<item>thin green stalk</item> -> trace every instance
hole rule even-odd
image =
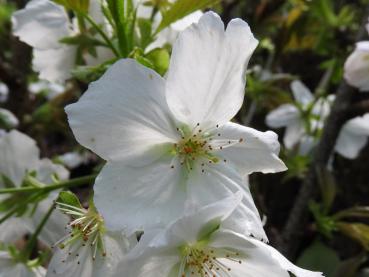
[[[55,208],[54,203],[49,209],[48,211],[43,218],[35,231],[32,235],[27,244],[26,249],[25,247],[24,257],[26,260],[30,260],[29,259],[35,246],[37,242],[37,239],[43,228],[44,227]]]
[[[48,192],[54,190],[67,188],[80,186],[88,183],[92,181],[96,178],[96,175],[90,175],[82,177],[73,179],[65,181],[62,181],[57,184],[48,185],[43,187],[26,187],[14,188],[2,189],[0,190],[0,194],[15,193],[24,192],[28,192],[43,191]]]
[[[32,195],[14,207],[0,219],[0,224],[2,224],[4,222],[13,215],[21,208],[26,205],[27,205],[32,202],[45,192],[41,192],[33,195]]]
[[[96,22],[87,14],[81,14],[96,30],[102,37],[110,48],[111,48],[115,55],[119,58],[120,56],[120,54],[116,48],[115,48],[110,39],[104,32]]]

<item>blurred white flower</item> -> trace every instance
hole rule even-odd
[[[178,276],[192,276],[196,277],[207,276],[242,277],[250,276],[255,277],[288,277],[290,272],[299,277],[315,277],[324,276],[320,273],[304,270],[292,264],[275,249],[256,239],[238,233],[226,228],[223,224],[233,212],[237,209],[241,202],[240,194],[236,194],[220,201],[185,214],[184,216],[170,224],[166,229],[153,232],[145,233],[137,246],[118,267],[115,277],[121,277],[121,272],[125,272],[126,276],[145,277],[159,276],[163,277]]]
[[[351,119],[345,123],[341,130],[335,146],[335,151],[341,155],[349,159],[355,159],[359,155],[360,151],[366,144],[368,140],[369,134],[369,113],[365,114],[365,115]]]
[[[331,103],[334,101],[334,95],[330,95],[326,98],[320,98],[316,101],[313,95],[307,87],[301,82],[296,80],[291,83],[291,89],[296,102],[293,104],[284,104],[269,113],[266,118],[266,123],[269,127],[276,128],[286,127],[283,141],[286,148],[291,149],[298,145],[299,145],[299,154],[307,154],[317,142],[316,136],[324,126],[324,122],[330,112]]]
[[[58,158],[67,168],[72,169],[73,169],[79,166],[84,163],[88,160],[88,156],[86,152],[86,154],[82,154],[77,152],[68,152],[61,155]]]
[[[60,42],[61,39],[75,35],[79,33],[78,25],[71,21],[68,16],[64,7],[48,0],[33,0],[28,3],[24,9],[15,12],[12,17],[13,33],[22,41],[33,47],[33,67],[36,72],[39,72],[39,78],[55,83],[55,82],[62,83],[66,80],[71,77],[71,70],[75,64],[77,49],[76,45],[68,45]],[[91,16],[95,19],[97,23],[104,23],[100,21],[103,17],[100,8],[100,2],[97,0],[92,0],[89,7]],[[98,58],[100,52],[106,59],[105,52],[111,52],[108,48],[98,50]],[[92,64],[97,63],[96,58],[90,58]]]
[[[19,121],[15,115],[13,113],[6,109],[0,108],[0,122],[4,124],[7,128],[14,128],[18,126],[19,122]]]
[[[23,263],[15,261],[14,260],[9,254],[9,253],[4,251],[0,251],[0,277],[44,277],[46,273],[45,269],[39,266],[31,267]]]
[[[52,83],[48,81],[42,80],[38,80],[40,81],[34,82],[29,84],[28,89],[30,92],[34,94],[45,93],[48,100],[49,99],[50,100],[59,95],[65,92],[66,88],[62,85],[57,83]]]
[[[1,82],[0,83],[0,103],[2,103],[6,102],[8,97],[9,91],[9,90],[6,84],[5,84]]]
[[[350,85],[355,87],[362,91],[369,91],[369,79],[368,75],[369,69],[369,41],[362,41],[357,43],[354,51],[350,55],[347,59],[344,66],[344,76],[346,80]]]
[[[115,271],[117,265],[123,258],[127,251],[135,245],[137,241],[135,235],[128,239],[121,233],[117,232],[113,233],[106,230],[103,219],[97,212],[93,206],[88,209],[80,208],[61,203],[58,203],[60,210],[72,217],[72,221],[68,225],[68,234],[55,244],[58,246],[49,264],[46,277],[74,277],[79,276],[88,277],[101,276],[108,277],[112,276]]]
[[[108,161],[96,180],[94,191],[95,203],[102,214],[108,227],[116,230],[123,229],[128,233],[160,224],[166,224],[179,216],[187,204],[204,205],[221,199],[244,186],[242,176],[256,171],[267,173],[277,172],[287,169],[278,157],[279,145],[276,134],[272,132],[262,132],[229,122],[241,107],[244,95],[246,66],[258,42],[253,36],[247,23],[239,19],[231,20],[225,32],[223,23],[218,15],[209,11],[198,22],[181,33],[174,46],[169,70],[166,80],[152,70],[145,67],[130,59],[122,60],[116,63],[97,81],[91,84],[88,90],[77,103],[71,105],[66,108],[70,125],[78,141]],[[261,223],[259,229],[254,232],[259,235],[263,233]],[[246,203],[251,211],[254,207],[254,203]]]
[[[24,178],[28,172],[35,171],[37,174],[37,179],[47,184],[52,182],[51,174],[57,174],[60,179],[68,179],[69,173],[63,166],[53,164],[49,159],[39,159],[39,151],[34,140],[27,136],[15,130],[0,136],[0,176],[4,176],[10,180],[16,187],[20,187]],[[7,243],[14,242],[29,232],[33,232],[49,209],[57,196],[55,193],[51,193],[48,197],[38,203],[34,210],[30,209],[23,215],[19,217],[13,217],[0,224],[0,241]],[[47,245],[52,245],[60,235],[66,223],[68,222],[66,217],[59,212],[54,211],[40,234],[39,238]],[[2,194],[0,198],[1,201],[12,203],[18,199],[13,199],[11,194],[7,195]],[[0,188],[4,188],[9,185],[0,177]],[[7,213],[0,212],[0,218]]]

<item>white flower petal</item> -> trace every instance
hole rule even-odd
[[[119,264],[118,269],[111,277],[123,277],[122,272],[124,272],[126,277],[146,277],[150,276],[165,277],[179,277],[176,275],[171,275],[172,271],[175,266],[179,261],[178,254],[178,250],[174,251],[157,251],[155,256],[147,255],[140,256],[138,259],[132,260],[127,259],[123,261]]]
[[[18,126],[19,122],[19,121],[15,115],[13,113],[6,109],[0,108],[0,121],[4,121],[6,125],[10,128],[14,128]]]
[[[291,124],[286,128],[283,140],[284,144],[287,149],[291,149],[299,143],[302,138],[305,134],[305,129],[302,121],[296,121],[295,123]]]
[[[104,237],[104,242],[107,253],[105,258],[98,252],[94,261],[93,258],[93,251],[89,245],[83,246],[76,252],[76,248],[68,246],[63,249],[57,249],[52,258],[48,267],[47,277],[74,277],[78,276],[85,277],[102,277],[100,276],[111,277],[116,271],[116,267],[122,260],[128,249],[126,239],[122,236],[112,235],[111,233],[107,233]]]
[[[169,107],[178,119],[193,126],[200,122],[204,128],[227,122],[237,113],[241,106],[244,97],[245,79],[246,68],[252,53],[257,45],[257,41],[252,34],[247,23],[239,19],[232,20],[225,32],[223,23],[217,14],[209,12],[202,16],[198,24],[194,24],[180,34],[174,46],[168,74],[166,95]]]
[[[13,243],[20,239],[28,233],[31,225],[30,221],[23,218],[15,217],[11,217],[0,225],[0,242],[7,244]],[[0,217],[4,216],[6,214],[0,214]]]
[[[171,169],[171,159],[165,158],[146,166],[137,168],[126,166],[121,163],[108,163],[103,169],[96,180],[94,190],[94,201],[98,210],[104,217],[107,227],[113,230],[124,230],[128,236],[137,230],[154,227],[158,225],[166,224],[179,216],[183,212],[186,195],[186,189],[180,169],[179,164],[175,169]]]
[[[60,47],[59,39],[69,36],[71,33],[68,17],[63,7],[54,3],[54,2],[47,0],[33,0],[28,3],[24,9],[15,12],[12,17],[13,29],[13,33],[26,43],[35,48],[44,49],[56,48]]]
[[[296,277],[322,277],[321,273],[304,270],[292,264],[276,250],[270,246],[254,238],[243,236],[232,231],[228,230],[222,230],[215,233],[214,234],[211,239],[211,246],[218,248],[234,249],[235,251],[240,252],[240,256],[241,264],[236,262],[225,259],[220,260],[231,269],[232,276],[239,277],[263,277],[267,276],[276,277],[289,277],[288,271],[296,275]]]
[[[284,104],[269,113],[268,114],[266,118],[266,123],[269,127],[276,128],[287,126],[294,123],[299,120],[300,116],[300,112],[298,111],[297,107],[291,104]]]
[[[147,247],[152,248],[166,248],[175,247],[187,243],[195,243],[199,240],[204,238],[200,236],[208,235],[205,231],[214,231],[213,228],[218,225],[232,214],[236,208],[241,202],[243,198],[243,193],[240,191],[235,194],[229,196],[221,200],[205,206],[192,207],[191,209],[186,211],[184,215],[172,224],[162,233],[157,236],[149,243]],[[211,228],[208,230],[205,228],[207,227]]]
[[[102,78],[90,85],[88,90],[77,103],[70,105],[66,108],[70,125],[78,141],[86,147],[92,150],[105,159],[110,160],[130,160],[135,157],[141,156],[146,152],[161,144],[173,141],[177,134],[173,126],[168,108],[164,98],[164,80],[154,71],[144,67],[133,60],[123,59],[112,65]],[[160,156],[163,153],[159,151]]]
[[[12,258],[8,253],[4,251],[0,251],[0,277],[44,277],[45,275],[45,269],[41,267],[38,267],[30,269],[24,264],[14,262]]]
[[[39,150],[36,145],[35,141],[29,137],[15,130],[14,130],[0,137],[0,155],[1,159],[0,166],[0,173],[8,177],[16,186],[20,186],[23,179],[27,171],[35,170],[38,168],[39,156]],[[4,185],[0,183],[0,188]]]
[[[362,117],[358,117],[350,120],[343,126],[337,139],[335,147],[335,151],[341,155],[349,159],[355,159],[359,154],[361,150],[366,144],[368,140],[369,134],[369,114],[367,114]]]
[[[283,162],[278,157],[280,146],[278,141],[278,137],[273,131],[261,132],[254,129],[230,122],[216,130],[220,135],[213,140],[211,144],[216,145],[226,145],[222,149],[215,152],[218,155],[225,159],[238,169],[243,176],[254,172],[273,173],[283,171],[287,169]],[[227,148],[227,141],[236,141],[237,143],[228,147]]]
[[[67,226],[70,221],[69,217],[68,217],[62,213],[57,209],[55,209],[50,216],[39,236],[39,239],[46,245],[50,247],[54,245],[60,238],[66,235],[65,227]],[[53,204],[58,195],[56,192],[55,194],[51,194],[45,199],[39,203],[31,218],[27,219],[30,222],[29,227],[29,232],[33,233],[37,228],[44,217],[47,213],[50,208]]]
[[[296,80],[291,83],[291,89],[294,96],[295,100],[303,106],[306,106],[313,102],[314,98],[314,97],[311,92],[301,81],[297,80]]]
[[[346,61],[344,67],[344,76],[347,82],[351,85],[358,88],[362,91],[369,91],[369,78],[367,77],[367,73],[369,70],[369,41],[364,41],[357,43],[356,48]]]
[[[9,92],[9,89],[6,84],[5,84],[1,82],[0,83],[0,103],[3,103],[7,101]]]
[[[274,248],[268,245],[254,239],[249,239],[255,244],[259,246],[257,247],[263,248],[268,251],[274,260],[275,261],[280,265],[280,267],[292,273],[297,277],[321,277],[324,275],[320,272],[315,272],[303,269],[294,265],[287,259],[278,251]]]
[[[231,226],[241,232],[248,234],[253,234],[254,236],[267,241],[267,238],[263,229],[259,214],[256,208],[247,185],[245,185],[244,181],[240,174],[230,166],[226,164],[221,164],[219,165],[213,165],[205,168],[204,172],[202,172],[202,168],[196,168],[190,172],[187,183],[189,204],[201,206],[209,205],[227,197],[231,197],[235,193],[242,191],[243,193],[242,204],[232,215],[227,222],[227,226]]]
[[[33,67],[34,71],[39,72],[39,78],[46,80],[51,82],[62,83],[71,77],[71,71],[75,63],[76,55],[77,48],[75,46],[63,45],[61,47],[53,49],[47,49],[43,50],[35,48],[33,51]]]

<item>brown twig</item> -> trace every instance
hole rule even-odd
[[[299,192],[282,233],[279,248],[287,257],[294,258],[299,246],[300,239],[303,235],[308,216],[308,205],[310,200],[314,197],[318,190],[318,175],[320,171],[326,167],[330,158],[340,131],[345,122],[349,119],[362,114],[368,112],[369,100],[362,101],[353,105],[355,97],[358,92],[343,80],[338,89],[337,95],[330,114],[326,121],[322,136],[313,154],[313,159],[306,177]],[[358,35],[358,40],[361,40],[365,33],[362,29]]]

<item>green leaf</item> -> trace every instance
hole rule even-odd
[[[339,212],[332,216],[336,219],[341,219],[349,217],[350,218],[354,217],[365,218],[369,218],[369,206],[359,206],[355,207],[343,210]]]
[[[163,16],[162,20],[155,33],[157,34],[158,33],[162,30],[167,27],[171,24],[195,11],[200,10],[213,5],[220,1],[218,0],[177,0],[169,9],[163,12],[162,16]]]
[[[83,208],[77,196],[73,193],[69,191],[63,191],[61,192],[60,192],[58,197],[57,200],[58,203],[61,203],[78,208]]]
[[[328,247],[321,242],[317,240],[309,247],[304,251],[297,261],[297,265],[308,270],[319,271],[323,272],[325,277],[333,277],[338,266],[340,262],[340,260],[338,256],[334,250]]]
[[[359,243],[368,251],[369,249],[369,226],[365,224],[361,223],[354,223],[338,222],[337,225],[339,231],[349,237],[355,240]]]
[[[169,66],[170,59],[170,55],[168,51],[166,49],[162,48],[158,48],[151,51],[145,56],[148,60],[150,60],[154,67],[154,70],[163,76],[166,72]]]

